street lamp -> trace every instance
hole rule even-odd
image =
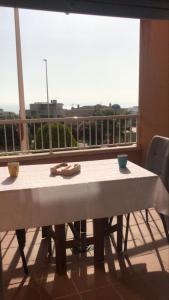
[[[19,102],[19,112],[20,120],[23,121],[26,119],[25,107],[24,88],[23,76],[22,63],[22,57],[21,44],[20,27],[19,16],[19,12],[18,8],[14,8],[14,14],[15,28],[16,48],[17,68],[18,78],[18,82]],[[28,136],[26,124],[22,123],[21,124],[19,128],[20,128],[20,136],[21,150],[24,151],[28,149]]]
[[[47,59],[43,59],[43,60],[45,63],[46,78],[46,92],[47,100],[47,104],[48,118],[50,117],[49,102],[49,98],[48,83],[48,76],[47,63]]]
[[[46,90],[47,102],[48,118],[48,120],[50,116],[49,103],[49,98],[48,83],[48,76],[47,63],[47,59],[43,59],[44,63],[45,61],[46,78]],[[52,135],[51,124],[49,121],[48,125],[49,135],[49,146],[51,152],[52,150]]]

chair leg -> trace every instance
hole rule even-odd
[[[146,222],[148,225],[149,220],[148,213],[148,209],[145,209],[146,218]]]
[[[42,226],[42,238],[47,238],[48,236],[48,226]]]
[[[26,240],[25,236],[26,237],[25,229],[18,229],[20,230],[16,230],[16,234],[18,242],[20,254],[22,259],[23,267],[24,271],[27,276],[28,273],[28,269],[25,256],[24,251],[24,249]]]
[[[0,241],[0,299],[2,300],[6,299],[4,297],[4,287],[3,272],[2,260],[1,245],[1,239]]]
[[[52,243],[51,239],[50,230],[52,230],[52,225],[48,226],[47,227],[46,232],[46,236],[48,244],[48,255],[51,256],[52,254]]]
[[[128,239],[129,225],[130,217],[130,213],[127,214],[126,226],[126,230],[124,244],[124,251],[127,251],[127,245]]]
[[[80,227],[80,233],[81,239],[86,239],[87,229],[87,225],[86,220],[82,220],[80,221],[80,225],[81,229]],[[82,253],[87,251],[88,247],[89,246],[81,246],[81,251]]]
[[[113,216],[109,218],[109,225],[111,226],[113,221]]]
[[[52,254],[52,250],[51,237],[49,237],[48,240],[48,253],[50,257]]]
[[[163,224],[164,229],[168,243],[169,243],[169,233],[165,219],[164,215],[160,214],[159,214]]]
[[[42,240],[43,238],[47,239],[48,245],[48,253],[50,257],[52,254],[52,248],[51,239],[50,230],[52,229],[52,225],[48,226],[42,226]]]

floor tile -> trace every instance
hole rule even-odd
[[[19,286],[17,285],[11,285],[7,288],[9,289],[5,291],[5,300],[28,300],[32,299],[41,300],[49,300],[53,299],[51,297],[46,290],[42,289],[42,286],[38,285],[36,281],[32,280],[29,282],[22,282]]]
[[[64,297],[59,297],[58,299],[58,297],[53,300],[62,300],[60,299],[65,300],[82,300],[82,297],[80,295],[76,294],[75,295],[67,296],[63,298]]]
[[[150,272],[141,276],[141,280],[143,281],[143,288],[148,282],[149,290],[146,292],[150,294],[152,293],[153,299],[160,300],[168,300],[169,298],[169,273],[164,271],[161,271],[157,272]]]
[[[93,290],[87,292],[81,293],[82,299],[85,300],[104,300],[102,299],[111,300],[121,300],[121,298],[118,294],[114,289],[112,286],[107,286],[109,287],[104,287]]]
[[[163,270],[163,268],[165,268],[164,264],[159,259],[155,252],[152,252],[154,253],[144,255],[134,256],[133,257],[129,257],[130,265],[131,263],[131,268],[135,271],[141,273],[139,274],[150,272],[155,272]]]
[[[114,287],[119,291],[119,293],[124,300],[129,300],[133,298],[133,300],[157,300],[156,295],[156,294],[152,288],[148,281],[144,280],[144,278],[143,277],[139,277],[132,276],[128,277],[130,278],[126,277],[121,280],[120,279],[120,284]]]
[[[160,249],[162,248],[160,248],[158,254],[159,252],[159,257],[160,257],[163,263],[167,269],[168,271],[169,269],[169,246],[165,248]]]
[[[108,274],[104,272],[105,271],[101,269],[97,269],[93,267],[87,267],[87,268],[79,270],[79,272],[72,272],[71,277],[71,278],[73,281],[79,292],[82,292],[88,290],[96,289],[100,287],[104,287],[110,285],[110,282]]]
[[[134,288],[128,286],[123,283],[119,283],[115,285],[114,288],[118,293],[121,297],[121,299],[126,300],[144,300],[143,296],[138,293],[140,292],[135,291]]]
[[[169,246],[165,237],[164,230],[159,216],[154,209],[149,209],[149,226],[146,225],[144,218],[144,211],[131,214],[128,246],[128,250],[125,255],[117,255],[115,243],[116,243],[116,233],[112,234],[111,238],[105,237],[105,262],[96,268],[94,265],[94,249],[93,244],[86,253],[78,255],[73,254],[72,249],[67,249],[67,274],[64,276],[59,276],[55,274],[55,256],[54,245],[52,242],[53,257],[48,257],[48,245],[45,239],[42,240],[42,233],[41,228],[36,228],[28,229],[26,235],[26,240],[25,255],[27,260],[29,271],[29,276],[25,276],[23,271],[22,262],[20,258],[16,236],[14,231],[1,233],[4,276],[5,300],[55,300],[59,299],[76,300],[104,299],[123,300],[169,300],[168,285],[169,287]],[[93,231],[93,225],[91,220],[87,220],[87,231],[88,235],[92,235]],[[68,236],[72,239],[72,233],[68,227]],[[124,234],[126,223],[124,220]],[[116,223],[116,217],[112,222]]]

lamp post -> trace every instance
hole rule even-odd
[[[49,102],[49,97],[48,82],[48,72],[47,63],[47,59],[43,59],[44,63],[45,63],[45,67],[46,79],[46,90],[47,104],[48,118],[50,117]]]
[[[23,121],[26,119],[25,108],[24,89],[23,77],[22,62],[21,42],[20,33],[19,15],[19,11],[18,8],[14,8],[14,13],[15,27],[16,47],[17,64],[18,78],[18,83],[19,99],[19,103],[20,111],[19,109],[20,120]],[[21,150],[23,151],[27,150],[28,144],[27,137],[27,131],[26,124],[22,123],[21,122],[20,128],[20,132]]]
[[[48,119],[50,118],[49,102],[49,96],[48,81],[48,72],[47,63],[47,59],[43,59],[44,63],[45,61],[45,66],[46,82],[46,91],[47,103]],[[51,124],[49,120],[48,124],[49,136],[49,148],[51,152],[52,150],[52,135]]]

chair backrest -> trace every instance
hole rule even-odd
[[[153,172],[158,175],[159,175],[168,191],[169,191],[169,138],[164,137],[155,135],[152,139],[148,150],[147,155],[145,166],[145,168]]]

